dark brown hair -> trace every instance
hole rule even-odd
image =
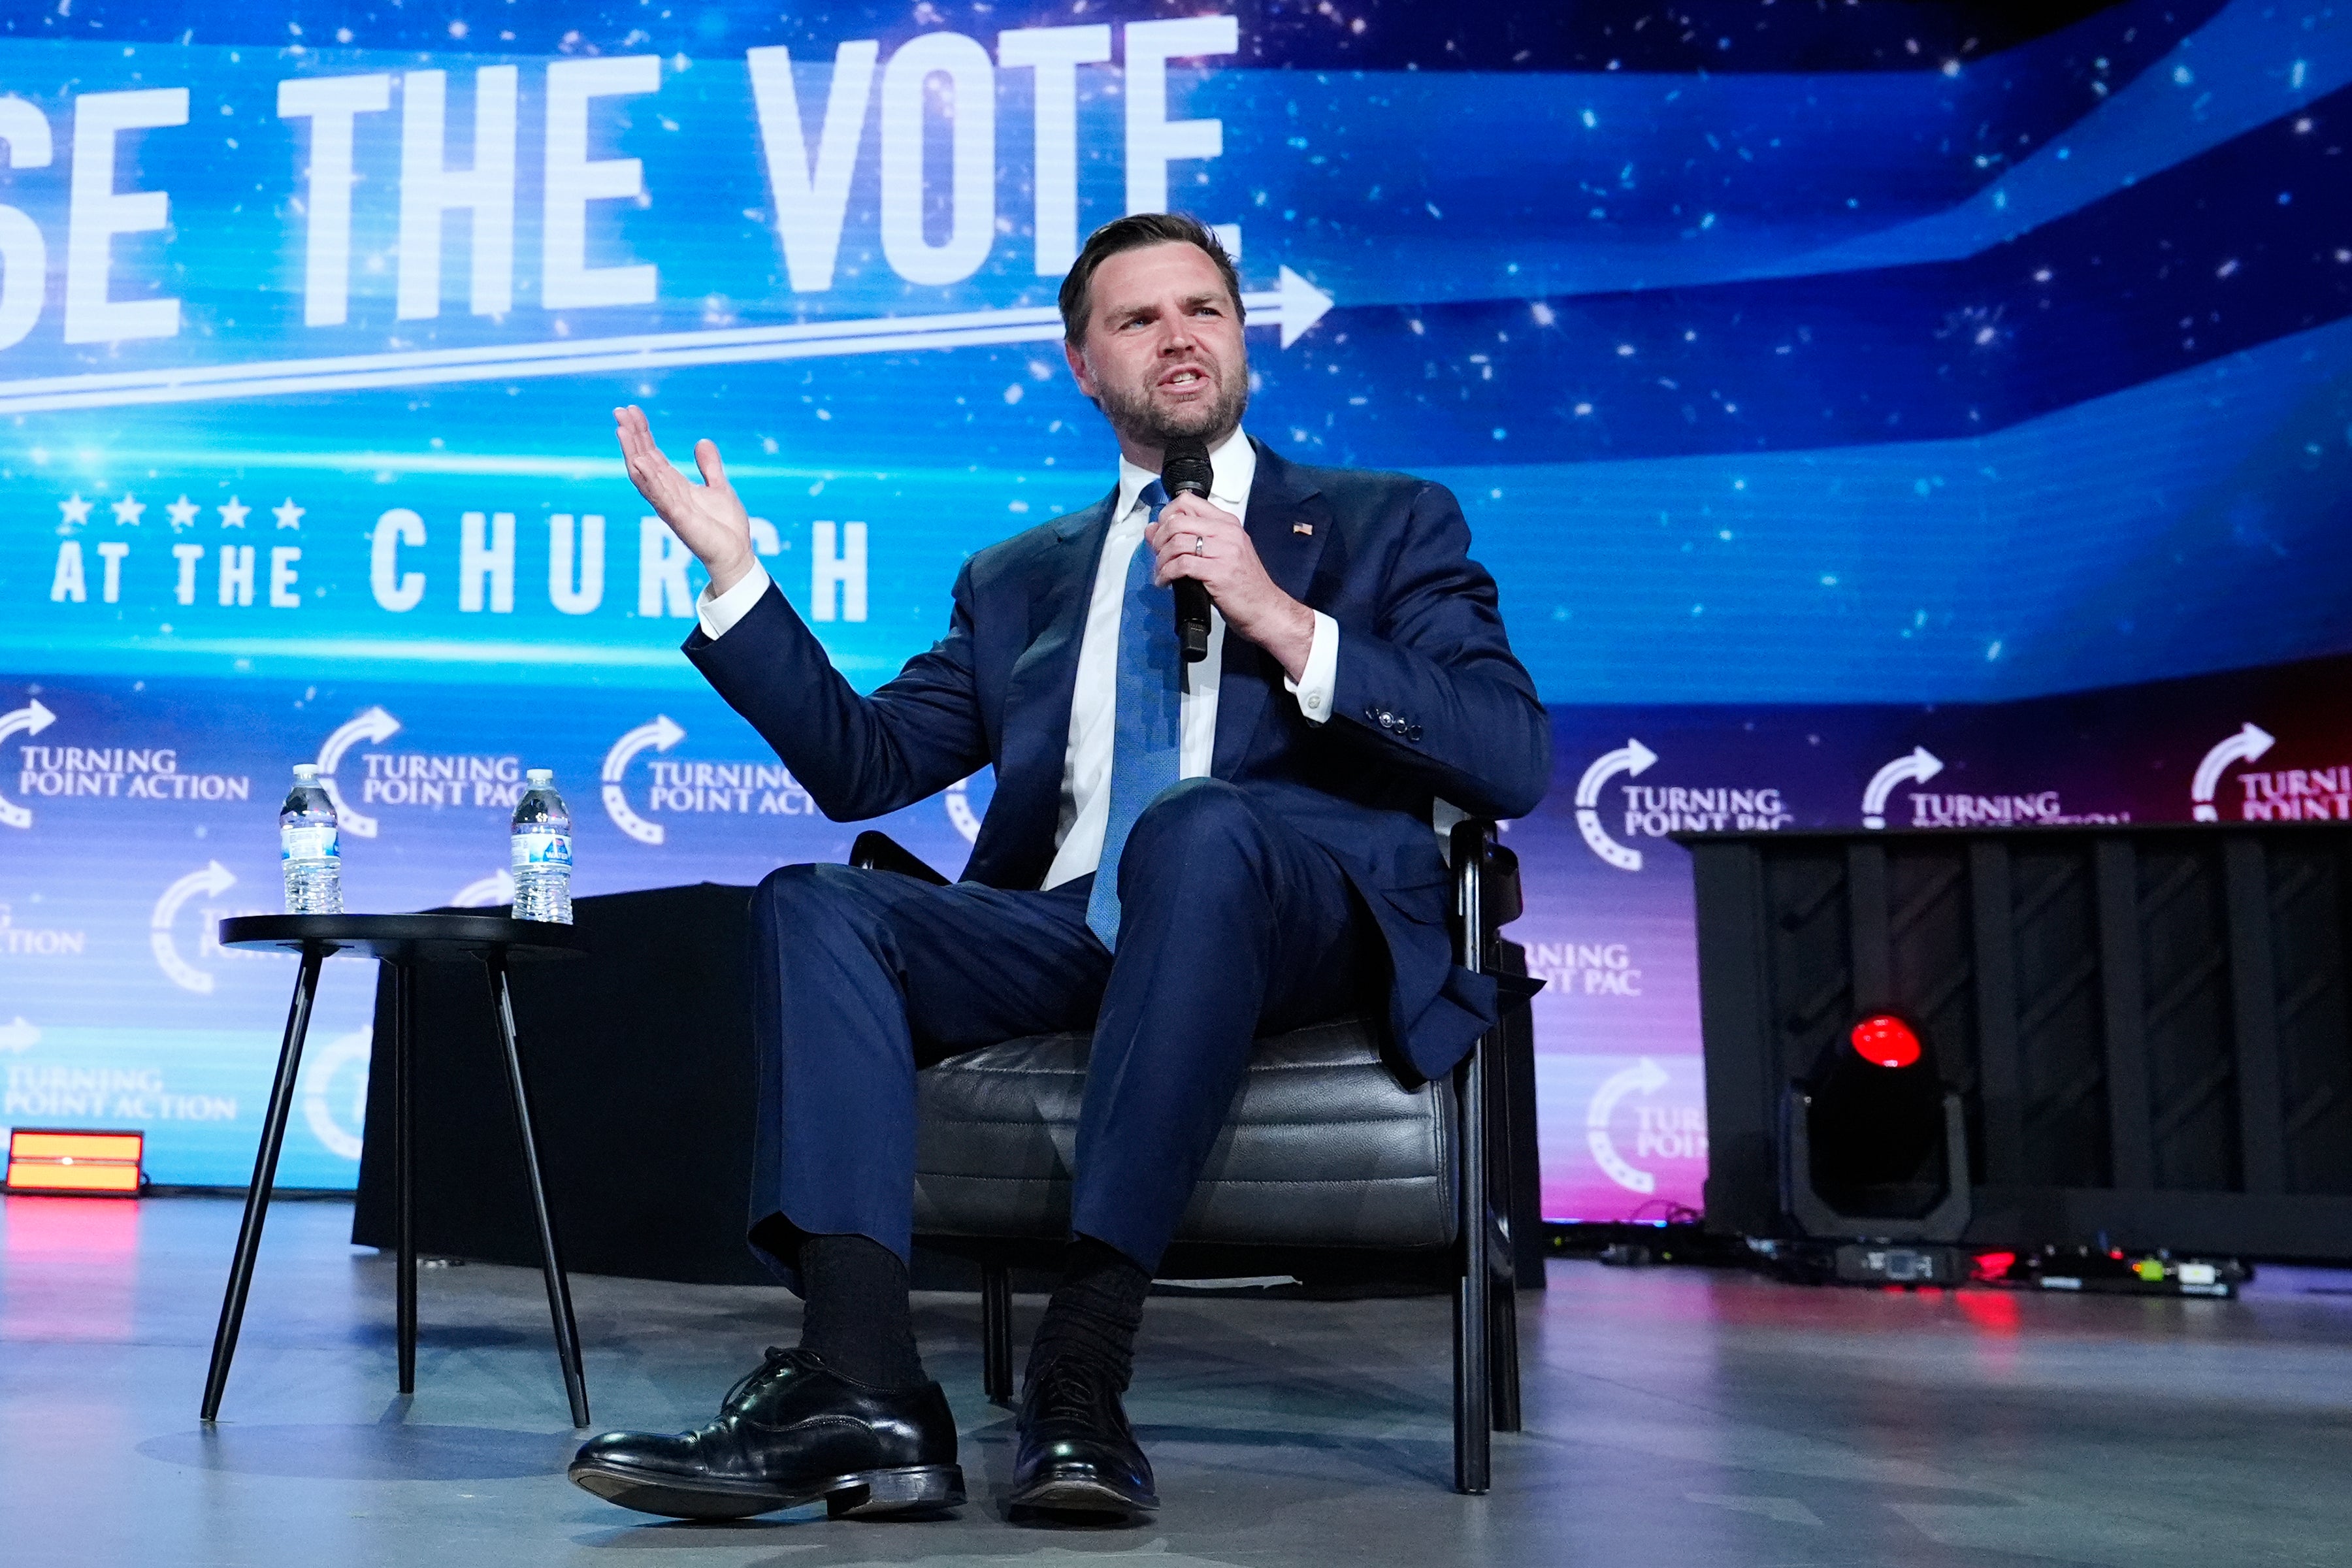
[[[1058,303],[1068,342],[1081,343],[1091,306],[1091,284],[1094,274],[1108,258],[1121,252],[1165,243],[1188,243],[1202,250],[1216,266],[1233,300],[1237,322],[1245,317],[1235,267],[1212,229],[1189,215],[1171,213],[1138,213],[1118,218],[1093,231],[1060,286]]]

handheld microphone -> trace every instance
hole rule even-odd
[[[1213,467],[1205,441],[1196,436],[1170,439],[1163,450],[1162,485],[1171,501],[1179,495],[1190,494],[1207,500],[1213,480]],[[1177,625],[1182,658],[1186,663],[1199,662],[1206,657],[1211,621],[1211,598],[1204,585],[1194,578],[1179,578],[1173,584]]]

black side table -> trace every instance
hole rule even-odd
[[[397,1338],[400,1394],[414,1393],[417,1313],[412,1191],[413,1079],[415,970],[418,964],[478,959],[486,970],[488,998],[502,1041],[508,1081],[541,1243],[546,1289],[571,1413],[576,1427],[591,1423],[576,1326],[541,1173],[517,1037],[508,972],[510,960],[581,957],[586,946],[571,927],[477,913],[238,916],[221,921],[222,947],[284,949],[300,953],[301,961],[214,1347],[201,1413],[206,1423],[215,1419],[233,1358],[296,1085],[300,1058],[323,959],[338,952],[374,956],[390,971],[394,1013],[394,1157],[398,1229]]]

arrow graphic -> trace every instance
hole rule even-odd
[[[2258,760],[2273,747],[2276,739],[2249,721],[2241,731],[2212,747],[2201,761],[2192,779],[2193,820],[2204,822],[2218,821],[2218,812],[2213,803],[2222,772],[2234,763]],[[5,735],[5,721],[0,721],[0,735]]]
[[[643,373],[680,367],[1062,340],[1065,331],[1057,309],[1051,306],[587,339],[29,378],[0,382],[0,413],[220,400],[265,395],[624,372]],[[1245,292],[1241,298],[1250,326],[1276,325],[1286,349],[1333,307],[1332,298],[1285,266],[1274,289]]]
[[[981,826],[979,817],[972,810],[968,795],[969,776],[948,787],[944,798],[945,809],[951,824],[969,843],[976,841]]]
[[[1906,781],[1923,783],[1942,772],[1945,764],[1922,745],[1916,745],[1913,752],[1886,763],[1874,773],[1865,790],[1863,803],[1864,825],[1868,829],[1884,829],[1885,805],[1896,785]]]
[[[17,734],[38,734],[55,721],[56,715],[36,699],[26,707],[0,715],[0,742]],[[33,813],[27,808],[0,797],[0,825],[27,829],[33,822]]]
[[[1620,773],[1637,777],[1660,759],[1637,740],[1629,738],[1626,747],[1607,752],[1593,762],[1581,775],[1576,793],[1576,817],[1584,840],[1596,856],[1619,869],[1636,872],[1643,868],[1643,854],[1612,840],[1602,827],[1598,807],[1601,791],[1607,782]]]
[[[1314,287],[1286,266],[1279,268],[1278,285],[1270,300],[1265,293],[1244,294],[1244,311],[1258,311],[1280,325],[1279,345],[1286,349],[1319,321],[1334,303],[1331,297]]]
[[[463,887],[449,900],[450,906],[461,908],[476,908],[512,904],[515,897],[515,886],[510,871],[500,869]]]
[[[215,987],[215,976],[186,963],[176,951],[172,929],[178,913],[186,901],[199,893],[216,896],[236,883],[235,875],[215,860],[172,883],[154,905],[151,919],[151,946],[160,967],[174,984],[197,994],[210,994]]]
[[[313,1134],[329,1152],[347,1161],[360,1161],[364,1142],[357,1129],[363,1128],[372,1041],[372,1025],[334,1038],[305,1066],[304,1116]],[[359,1069],[348,1091],[347,1116],[339,1116],[331,1095],[338,1073],[355,1064]]]
[[[363,838],[378,836],[379,821],[349,806],[333,776],[344,752],[360,739],[379,744],[402,730],[402,723],[381,706],[373,707],[334,730],[320,746],[317,760],[321,782],[335,806],[340,827]]]
[[[1653,1095],[1670,1081],[1668,1074],[1651,1058],[1643,1058],[1633,1066],[1622,1069],[1604,1080],[1589,1103],[1586,1120],[1589,1150],[1604,1173],[1621,1186],[1648,1195],[1655,1191],[1654,1174],[1630,1165],[1615,1150],[1610,1135],[1610,1124],[1618,1103],[1629,1094]]]
[[[608,752],[602,768],[603,800],[610,818],[624,833],[646,844],[658,846],[665,841],[665,827],[644,820],[630,808],[622,783],[630,763],[638,753],[650,747],[665,753],[686,736],[684,730],[665,716],[657,715],[653,721],[625,733]]]

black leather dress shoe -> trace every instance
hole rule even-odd
[[[1151,1468],[1125,1415],[1118,1391],[1099,1370],[1067,1358],[1041,1368],[1027,1386],[1016,1421],[1017,1443],[1010,1505],[1015,1508],[1134,1518],[1159,1509]]]
[[[698,1430],[677,1434],[610,1433],[581,1447],[567,1471],[572,1482],[602,1498],[640,1511],[686,1519],[735,1519],[824,1500],[833,1517],[929,1511],[965,1501],[953,1417],[937,1382],[900,1390],[877,1390],[845,1378],[805,1350],[769,1349],[763,1365],[742,1380],[722,1403],[720,1419]]]

